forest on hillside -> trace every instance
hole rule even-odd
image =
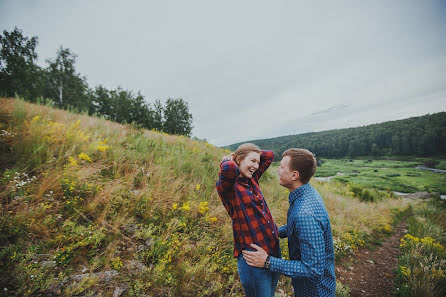
[[[446,153],[446,112],[439,112],[418,117],[414,117],[402,120],[392,121],[360,127],[325,131],[278,137],[274,138],[249,141],[258,145],[262,148],[272,149],[276,152],[276,156],[280,156],[285,150],[291,147],[299,147],[308,149],[319,157],[336,158],[344,157],[406,155],[427,156]],[[235,150],[240,143],[229,145],[228,149]]]
[[[171,134],[185,135],[190,136],[192,129],[192,115],[189,111],[188,103],[181,98],[169,98],[164,105],[158,100],[152,103],[147,102],[142,94],[120,88],[110,89],[100,85],[93,88],[88,85],[86,77],[76,71],[76,54],[68,48],[59,47],[55,58],[46,60],[47,67],[41,67],[37,64],[38,56],[36,49],[38,42],[38,36],[26,37],[20,29],[16,28],[10,32],[4,30],[0,37],[0,96],[9,97],[18,96],[30,102],[44,104],[63,109],[95,115],[119,123],[127,123],[148,129],[153,129]]]

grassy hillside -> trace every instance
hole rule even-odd
[[[236,263],[232,256],[232,233],[230,220],[215,191],[215,185],[221,157],[229,152],[204,142],[126,126],[99,119],[14,100],[0,99],[0,187],[1,209],[0,224],[1,294],[25,296],[47,293],[69,296],[81,294],[107,296],[121,290],[127,296],[237,296],[243,296],[237,274]],[[373,203],[360,202],[347,189],[326,183],[312,182],[323,196],[332,221],[337,257],[352,253],[373,235],[390,232],[396,215],[404,211],[411,201],[385,198]],[[262,189],[278,225],[285,223],[288,203],[287,192],[278,185],[276,173],[270,168],[261,179]],[[279,287],[291,293],[289,279],[282,277]],[[285,240],[282,244],[286,258]]]

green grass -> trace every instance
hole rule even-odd
[[[442,194],[446,194],[446,173],[437,173],[425,170],[416,169],[415,166],[422,164],[432,159],[418,159],[413,161],[372,159],[361,160],[339,159],[324,159],[322,166],[318,167],[315,176],[320,177],[334,176],[339,173],[343,173],[332,179],[344,182],[359,184],[367,187],[376,188],[382,190],[388,190],[411,193],[420,191],[437,192]],[[440,160],[438,168],[442,167],[446,162],[446,160]]]

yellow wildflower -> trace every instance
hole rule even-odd
[[[70,155],[69,159],[68,157],[69,165],[74,166],[78,166],[78,164],[76,160],[72,157]]]
[[[81,152],[78,156],[79,158],[87,161],[92,162],[91,158],[86,154],[82,152],[82,154]]]
[[[196,187],[197,192],[199,189],[200,191],[200,186],[201,188],[200,184],[197,184]]]
[[[215,217],[206,217],[206,221],[211,222],[216,222],[217,220],[217,218]]]
[[[435,279],[441,279],[446,277],[446,276],[444,271],[440,269],[436,270],[438,269],[433,268],[432,271],[432,278]]]
[[[401,266],[400,268],[401,272],[404,276],[409,277],[411,273],[411,272],[410,268],[404,267],[406,266]]]
[[[181,208],[182,210],[189,211],[190,209],[189,202],[185,202],[185,204],[184,202]]]
[[[172,209],[175,210],[177,209],[178,205],[177,203],[173,203],[172,205]]]
[[[37,115],[33,117],[31,121],[31,124],[39,120],[41,118],[39,117],[41,116]]]
[[[109,146],[108,146],[100,144],[101,145],[96,146],[96,150],[98,150],[102,152],[108,151],[107,150],[111,147]]]
[[[200,202],[199,205],[199,211],[202,215],[203,214],[209,210],[209,207],[207,206],[208,204],[208,202]]]

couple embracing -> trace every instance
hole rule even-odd
[[[316,171],[316,161],[314,156],[309,150],[292,148],[284,152],[278,170],[280,185],[290,190],[287,224],[278,229],[259,186],[259,179],[271,164],[274,158],[274,152],[261,150],[254,144],[244,143],[234,153],[225,157],[220,165],[220,174],[216,185],[217,191],[232,221],[234,242],[234,255],[237,259],[238,273],[246,296],[264,297],[273,297],[280,274],[291,277],[295,296],[335,296],[334,254],[330,221],[321,196],[308,182]],[[290,260],[282,260],[278,237],[283,238],[288,237],[288,244]]]

